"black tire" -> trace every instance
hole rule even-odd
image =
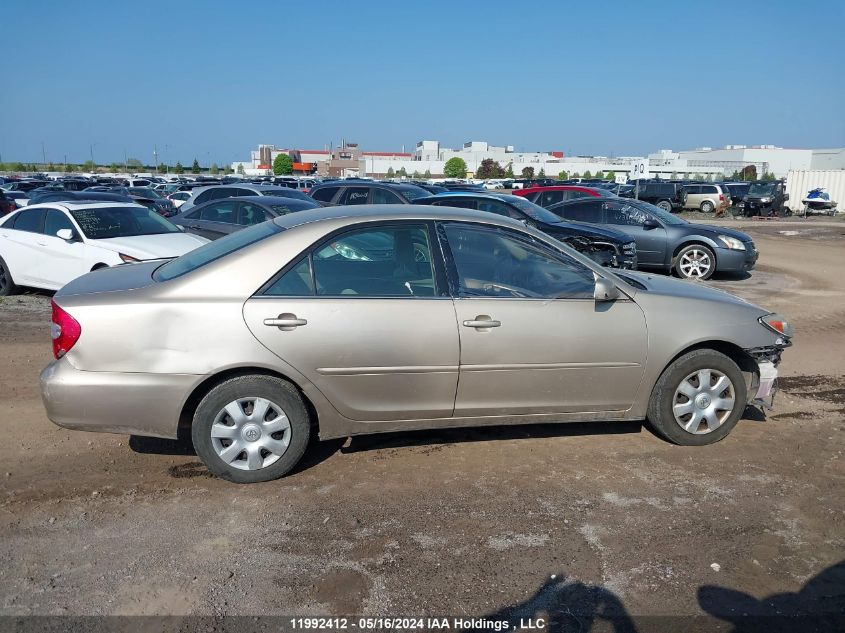
[[[710,349],[698,349],[683,355],[671,363],[663,372],[655,385],[650,398],[648,407],[647,420],[656,433],[672,443],[687,446],[701,446],[715,443],[727,436],[736,425],[744,412],[747,396],[747,389],[744,377],[740,369],[733,360],[721,353]],[[695,434],[684,429],[675,418],[673,411],[677,390],[686,377],[702,369],[709,369],[721,372],[731,381],[735,405],[727,418],[716,428],[700,434]]]
[[[304,401],[296,388],[288,382],[277,377],[262,375],[243,375],[228,379],[215,386],[202,400],[194,413],[191,432],[193,445],[197,454],[206,466],[214,475],[235,483],[253,483],[274,480],[290,472],[301,459],[309,443],[311,427],[308,413]],[[211,428],[220,412],[230,403],[244,398],[264,398],[279,406],[287,417],[290,427],[290,436],[287,448],[275,462],[265,467],[252,470],[245,470],[230,465],[217,454],[212,441]]]
[[[671,213],[673,209],[672,210],[672,205],[670,201],[666,200],[661,200],[657,202],[656,206],[660,208],[669,213]]]
[[[19,290],[18,286],[14,282],[10,271],[4,260],[0,257],[0,296],[8,296],[18,294]]]
[[[700,211],[704,213],[711,213],[714,211],[715,207],[713,203],[706,200],[701,203],[700,207]]]
[[[709,248],[701,244],[691,244],[682,248],[675,257],[674,269],[677,275],[684,279],[692,279],[707,280],[716,272],[716,258],[714,252]],[[710,264],[706,271],[699,275],[688,274],[684,260],[684,256],[688,253],[692,255],[694,251],[699,251],[704,257],[709,258]]]

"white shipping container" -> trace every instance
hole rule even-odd
[[[838,213],[845,212],[845,170],[792,170],[788,172],[786,183],[786,190],[790,198],[786,205],[795,213],[801,212],[804,206],[802,200],[811,189],[822,187],[838,205],[836,209]]]

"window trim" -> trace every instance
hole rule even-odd
[[[371,221],[347,225],[328,234],[304,248],[283,267],[253,293],[250,298],[263,299],[345,299],[432,300],[452,299],[453,295],[450,291],[442,247],[436,233],[435,222],[430,220],[409,219],[407,220]],[[435,287],[435,294],[430,296],[340,295],[318,295],[312,255],[344,234],[370,228],[380,229],[389,228],[406,228],[409,224],[425,228],[428,236]],[[314,294],[309,296],[266,295],[266,292],[282,277],[302,262],[303,257],[308,257]]]

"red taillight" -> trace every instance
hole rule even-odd
[[[719,200],[722,201],[724,201],[724,195],[722,194],[719,195]]]
[[[81,334],[81,326],[72,316],[52,301],[52,325],[51,332],[53,347],[53,352],[56,359],[60,358],[68,352],[75,344],[78,340]]]

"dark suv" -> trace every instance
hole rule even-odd
[[[410,184],[399,184],[358,180],[338,181],[320,184],[311,189],[310,196],[325,206],[340,205],[389,204],[411,204],[415,200],[429,196],[429,192],[418,186]]]
[[[619,193],[624,197],[636,197],[640,200],[650,203],[668,212],[681,208],[682,204],[681,190],[683,183],[677,182],[655,181],[640,181],[638,193],[636,186],[632,189],[624,193]]]
[[[786,205],[790,195],[785,192],[786,186],[784,180],[764,181],[754,182],[750,187],[743,201],[739,206],[740,212],[746,216],[761,216],[766,217],[791,215],[791,211]]]

